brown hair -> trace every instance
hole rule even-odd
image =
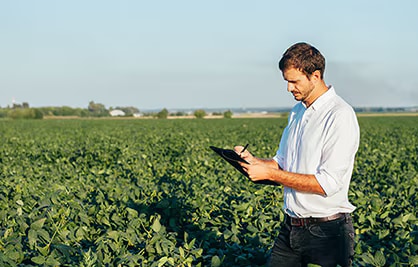
[[[297,43],[288,48],[284,54],[279,62],[279,68],[282,72],[287,69],[294,68],[304,73],[308,78],[314,71],[319,70],[321,74],[321,79],[323,79],[325,68],[325,59],[321,53],[316,48],[309,44],[301,42],[302,43]]]

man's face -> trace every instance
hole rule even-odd
[[[295,100],[304,102],[305,103],[308,101],[311,94],[315,87],[312,81],[308,79],[308,77],[302,72],[294,68],[290,68],[283,71],[283,77],[287,82],[287,88],[288,92],[292,93],[295,99]]]

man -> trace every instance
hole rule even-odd
[[[294,106],[289,115],[288,124],[283,133],[276,155],[271,159],[262,159],[255,157],[241,146],[236,146],[235,151],[251,164],[241,164],[253,182],[269,181],[284,186],[284,210],[286,217],[271,252],[269,266],[305,266],[310,263],[322,266],[350,266],[354,252],[354,232],[350,215],[356,208],[348,201],[348,192],[355,156],[359,143],[359,127],[354,111],[343,99],[338,96],[332,86],[327,86],[324,81],[325,59],[315,47],[305,43],[297,43],[287,50],[279,62],[279,68],[287,84],[287,89],[299,103]]]

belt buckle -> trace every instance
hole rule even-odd
[[[308,217],[304,218],[295,218],[291,217],[291,225],[296,227],[300,227],[309,226],[309,225],[321,222],[319,219],[319,218]]]
[[[306,218],[296,218],[290,217],[291,225],[297,227],[302,227],[306,225],[307,225],[307,221]]]

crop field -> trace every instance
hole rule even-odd
[[[281,209],[283,202],[281,186],[256,185],[240,174],[209,149],[210,145],[227,148],[250,143],[249,150],[259,157],[271,157],[275,152],[286,123],[284,118],[263,119],[122,120],[0,120],[0,266],[234,266],[264,266],[284,215]],[[352,215],[356,230],[355,266],[418,266],[418,187],[418,117],[360,117],[361,141],[349,194],[351,202],[358,207]]]

